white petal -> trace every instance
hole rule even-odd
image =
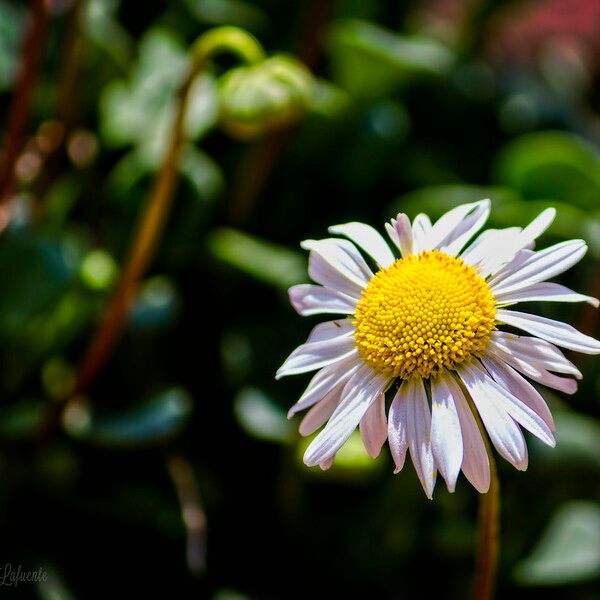
[[[385,223],[386,230],[391,240],[393,241],[400,251],[402,257],[407,257],[413,253],[413,233],[409,218],[405,213],[399,213],[396,219],[392,219],[390,223]]]
[[[340,384],[344,385],[352,376],[364,363],[356,356],[343,361],[337,362],[318,371],[313,378],[300,398],[290,409],[288,413],[288,418],[291,418],[294,414],[311,406],[322,399],[333,389]]]
[[[432,228],[431,222],[428,216],[422,213],[416,216],[412,224],[413,244],[413,253],[418,254],[424,250],[429,250],[433,249],[433,239],[431,234]]]
[[[318,402],[306,413],[299,426],[299,433],[303,436],[307,436],[312,434],[324,424],[331,416],[340,401],[345,382],[341,382],[322,399]]]
[[[587,251],[587,245],[581,240],[570,240],[534,253],[526,260],[511,272],[510,268],[503,276],[498,275],[492,278],[488,283],[494,293],[505,293],[518,290],[533,284],[553,277],[565,271],[579,261]]]
[[[489,275],[496,275],[500,269],[512,261],[515,256],[524,249],[531,248],[534,246],[534,240],[545,231],[552,222],[555,216],[556,212],[552,207],[545,210],[528,225],[524,229],[516,228],[509,228],[501,231],[505,232],[503,240],[499,238],[495,241],[502,243],[496,244],[496,248],[490,248],[488,255],[481,263],[480,274],[485,277]]]
[[[405,381],[398,389],[390,406],[388,424],[388,442],[395,465],[394,473],[400,472],[405,463],[406,453],[408,449],[407,414],[407,400],[406,396],[408,385]]]
[[[452,256],[457,255],[471,238],[478,232],[489,217],[491,204],[490,200],[484,200],[474,205],[474,209],[459,222],[454,229],[443,241],[439,246],[442,251]]]
[[[321,313],[331,313],[354,314],[357,302],[357,299],[346,295],[332,289],[317,285],[305,284],[301,284],[291,287],[289,290],[290,301],[295,310],[301,315],[306,316]]]
[[[452,377],[447,377],[446,382],[452,394],[460,421],[463,443],[463,454],[462,471],[470,483],[481,493],[487,493],[490,483],[490,468],[489,459],[483,438],[471,409],[461,389]]]
[[[598,299],[577,293],[562,285],[550,282],[540,282],[523,288],[517,291],[501,292],[494,293],[497,303],[503,305],[514,304],[519,302],[540,301],[579,302],[586,302],[596,307],[600,304]]]
[[[572,379],[558,376],[545,369],[538,364],[532,364],[515,352],[507,352],[498,347],[492,339],[488,345],[486,352],[505,362],[518,371],[526,375],[531,379],[550,388],[558,390],[568,394],[573,394],[577,389],[577,382]]]
[[[450,492],[455,490],[456,481],[463,461],[463,444],[459,418],[451,391],[445,380],[451,378],[450,374],[431,380],[432,411],[431,422],[431,442],[433,454],[438,468],[445,481]]]
[[[373,258],[380,267],[385,268],[393,263],[395,259],[388,245],[380,234],[372,226],[359,222],[353,222],[334,226],[329,228],[330,233],[346,236]]]
[[[509,387],[512,381],[507,379],[508,385],[502,385],[496,381],[496,377],[502,379],[502,372],[498,367],[494,360],[490,358],[483,358],[482,361],[485,368],[491,376],[486,379],[486,383],[490,397],[496,398],[498,402],[503,403],[506,410],[513,418],[516,421],[546,444],[554,447],[555,441],[551,430],[551,426],[534,410],[527,404],[522,401],[516,394],[520,391],[515,386]]]
[[[353,335],[354,328],[350,319],[340,319],[319,324],[312,331],[307,342],[294,350],[279,369],[276,374],[276,379],[286,376],[318,369],[354,355],[358,356]]]
[[[507,412],[505,406],[489,394],[489,387],[486,382],[488,378],[480,368],[474,368],[473,363],[461,367],[459,374],[467,389],[479,413],[492,442],[499,453],[519,470],[525,470],[527,466],[527,451],[523,434],[518,426]]]
[[[549,427],[540,416],[505,388],[497,383],[481,365],[476,362],[472,362],[468,367],[471,373],[476,372],[480,379],[480,388],[485,390],[486,396],[489,400],[504,408],[509,415],[517,422],[546,444],[554,447],[555,441]],[[485,366],[494,369],[494,365],[491,361]]]
[[[372,458],[377,458],[387,437],[387,422],[385,412],[385,394],[381,394],[369,408],[360,422],[360,433],[366,450]]]
[[[456,228],[477,205],[479,203],[468,203],[456,207],[443,214],[432,226],[430,236],[430,245],[432,249],[437,248],[442,244],[444,240],[452,234]]]
[[[309,275],[315,282],[353,297],[359,299],[364,289],[373,275],[368,266],[354,245],[350,241],[330,238],[321,240],[306,240],[300,244],[305,249],[310,250],[309,263]]]
[[[506,249],[520,233],[521,229],[517,227],[513,227],[499,230],[497,229],[489,229],[482,232],[464,251],[461,255],[463,261],[473,266],[477,266],[481,276],[485,277],[489,274],[495,265],[513,258],[512,252],[507,260],[506,255]]]
[[[493,331],[491,339],[495,346],[505,352],[519,358],[535,367],[560,373],[573,375],[578,379],[582,379],[582,375],[578,368],[570,361],[565,357],[561,350],[552,344],[539,338],[517,335],[513,333],[500,331]]]
[[[515,254],[510,261],[506,263],[503,267],[495,271],[493,276],[488,279],[488,284],[490,286],[506,277],[513,274],[518,271],[522,266],[524,264],[537,254],[534,251],[529,249],[521,249]],[[503,252],[500,249],[499,252]]]
[[[431,444],[431,415],[424,386],[421,379],[406,381],[407,386],[406,403],[407,431],[410,454],[416,471],[427,497],[431,500],[436,478],[436,469]]]
[[[383,392],[388,381],[368,366],[363,364],[348,382],[342,393],[342,399],[324,429],[316,436],[307,449],[304,456],[304,461],[307,466],[315,466],[334,456],[335,454],[356,428],[371,404],[376,400],[379,394]]]
[[[556,210],[553,208],[547,208],[523,229],[521,236],[522,248],[526,247],[530,243],[535,241],[543,232],[547,230],[554,220],[556,215]]]
[[[519,399],[542,418],[547,425],[550,431],[555,431],[555,425],[550,411],[544,399],[538,391],[513,368],[503,361],[498,359],[492,355],[488,355],[482,359],[484,365],[496,382],[507,390],[511,394]]]
[[[597,340],[578,331],[570,325],[535,315],[528,314],[509,310],[501,309],[496,312],[497,320],[528,332],[545,340],[565,348],[588,354],[600,354],[600,341]]]

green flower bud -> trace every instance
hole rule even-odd
[[[253,65],[237,67],[226,73],[219,81],[220,115],[222,127],[233,137],[246,140],[258,137],[264,133],[291,125],[300,119],[311,99],[313,88],[313,77],[306,67],[291,57],[277,55]]]

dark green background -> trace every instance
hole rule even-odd
[[[73,27],[71,3],[55,3],[28,122],[25,155],[41,158],[41,166],[18,181],[15,217],[0,239],[0,567],[45,568],[48,582],[1,589],[2,598],[192,597],[220,600],[467,597],[474,565],[477,494],[462,477],[452,495],[439,480],[433,502],[426,499],[410,464],[396,476],[386,447],[377,461],[366,459],[355,439],[328,473],[302,466],[303,442],[284,416],[309,381],[304,375],[274,382],[274,372],[319,318],[300,319],[287,303],[286,287],[308,279],[300,240],[327,236],[327,226],[356,219],[379,227],[402,210],[412,217],[424,210],[434,219],[454,204],[492,197],[491,227],[523,226],[546,206],[558,207],[558,219],[541,240],[542,245],[583,236],[591,248],[586,258],[559,281],[583,293],[600,296],[600,176],[597,45],[588,31],[600,12],[594,0],[565,3],[545,0],[532,12],[525,3],[437,1],[428,2],[183,0],[142,2],[82,1],[78,47],[65,43]],[[236,63],[227,56],[214,62],[201,93],[173,209],[163,238],[118,347],[89,392],[85,414],[64,416],[62,426],[47,428],[49,409],[80,362],[128,247],[135,219],[159,165],[172,96],[186,65],[186,49],[201,32],[221,23],[246,27],[270,52],[295,53],[318,77],[313,100],[302,122],[254,141],[234,141],[218,127],[214,79]],[[571,356],[585,376],[573,397],[544,392],[558,424],[556,450],[529,440],[530,468],[523,474],[498,459],[502,491],[502,527],[498,598],[600,599],[600,363],[596,357]],[[187,461],[199,489],[208,525],[205,572],[193,574],[186,563],[186,536],[177,495],[165,463],[175,457]],[[0,0],[0,127],[5,131],[27,10],[26,2]],[[42,124],[67,114],[72,122],[68,139],[92,144],[84,161],[60,151],[52,165],[36,144]],[[599,314],[588,305],[532,306],[526,308],[572,323],[590,335],[600,336]],[[70,57],[76,66],[75,92],[61,105],[61,70]]]

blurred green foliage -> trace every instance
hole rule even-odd
[[[467,597],[473,566],[477,496],[462,479],[453,495],[439,483],[432,503],[425,499],[411,466],[394,476],[386,448],[376,462],[367,457],[357,432],[343,448],[330,471],[308,470],[300,460],[308,442],[297,434],[298,417],[288,422],[285,414],[309,381],[304,377],[274,383],[276,368],[318,320],[299,318],[287,303],[287,287],[308,280],[301,239],[327,236],[327,226],[356,219],[378,227],[401,211],[437,216],[457,204],[488,197],[494,201],[489,227],[523,225],[550,204],[559,216],[541,241],[545,245],[578,236],[589,241],[590,255],[561,280],[581,293],[600,296],[600,154],[597,46],[587,45],[576,20],[554,19],[566,29],[558,38],[534,22],[522,45],[509,39],[516,22],[527,23],[526,3],[426,1],[413,2],[189,0],[137,3],[114,0],[47,1],[48,23],[10,205],[0,207],[0,278],[4,283],[0,297],[0,520],[3,564],[46,570],[47,580],[8,591],[22,598],[95,598],[162,595],[227,600],[348,597]],[[576,358],[585,378],[572,398],[542,391],[556,414],[558,447],[551,450],[530,440],[530,468],[524,475],[500,463],[503,515],[498,597],[590,600],[600,597],[600,364],[592,357]],[[156,253],[130,307],[127,326],[104,369],[83,396],[69,397],[85,352],[121,275],[136,223],[171,138],[178,91],[191,62],[190,49],[197,37],[215,25],[239,25],[257,37],[271,59],[248,68],[229,55],[216,57],[193,83],[173,206]],[[11,103],[23,61],[23,41],[34,2],[0,0],[0,88],[2,156],[7,145]],[[567,320],[591,335],[600,336],[599,314],[587,306],[535,306],[542,314]],[[225,125],[231,115],[259,123],[242,142]],[[542,0],[537,4],[556,16],[558,0]],[[193,558],[206,550],[206,571]],[[198,513],[209,523],[205,538]]]

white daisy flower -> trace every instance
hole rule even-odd
[[[490,482],[489,459],[473,410],[477,412],[496,451],[518,469],[527,469],[528,454],[521,426],[547,444],[554,446],[554,424],[547,404],[528,379],[566,393],[573,393],[582,374],[556,346],[589,354],[600,354],[600,342],[561,322],[506,308],[524,301],[588,302],[598,307],[598,300],[575,292],[559,284],[546,282],[578,262],[588,249],[583,240],[570,240],[534,253],[534,240],[551,224],[556,210],[547,209],[525,228],[488,229],[467,245],[488,219],[490,200],[455,207],[433,224],[425,214],[417,215],[412,224],[404,213],[386,225],[387,232],[401,258],[397,258],[382,236],[369,225],[356,222],[331,227],[329,232],[346,237],[304,241],[301,246],[310,251],[309,275],[318,285],[297,285],[290,289],[291,304],[302,315],[333,312],[347,317],[317,324],[306,343],[295,349],[278,371],[277,377],[319,370],[288,416],[310,407],[299,426],[302,436],[311,434],[327,423],[305,451],[304,463],[329,468],[337,452],[358,425],[367,453],[376,458],[387,438],[398,473],[403,467],[408,450],[427,496],[431,499],[438,469],[452,492],[460,470],[479,492],[487,492]],[[377,266],[375,274],[357,249],[358,245]],[[530,336],[501,331],[503,324],[523,331]],[[385,392],[393,394],[386,417]]]

